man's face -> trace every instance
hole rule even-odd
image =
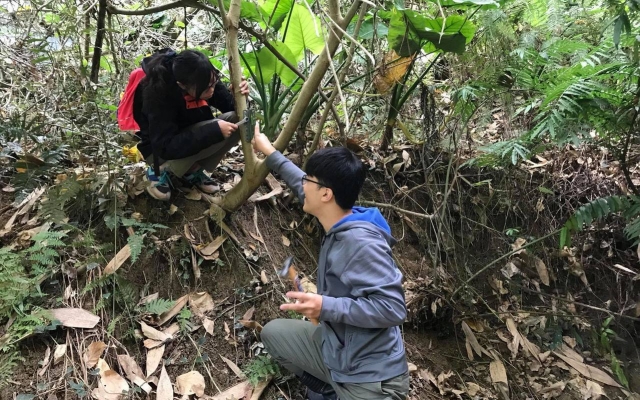
[[[305,200],[303,206],[303,211],[315,216],[320,209],[323,203],[323,198],[330,189],[320,184],[315,177],[306,175],[302,177],[302,183]]]

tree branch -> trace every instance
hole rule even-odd
[[[179,0],[174,2],[161,5],[154,7],[147,8],[135,10],[120,9],[111,4],[107,5],[107,9],[111,14],[128,15],[137,15],[141,16],[160,12],[175,8],[179,8],[189,6],[198,7],[195,5],[193,5],[191,1],[187,0]],[[198,4],[201,6],[203,4]]]

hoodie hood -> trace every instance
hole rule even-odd
[[[392,246],[397,242],[391,235],[391,229],[387,222],[380,212],[378,208],[369,208],[356,206],[352,208],[352,213],[339,221],[331,228],[327,234],[334,233],[353,228],[355,227],[372,228],[381,233],[390,245]]]
[[[148,65],[150,60],[154,57],[160,54],[164,54],[165,58],[163,62],[168,71],[172,73],[171,63],[177,54],[176,52],[170,49],[166,48],[159,51],[155,53],[150,56],[144,57],[141,63],[141,67],[146,74],[148,74]]]

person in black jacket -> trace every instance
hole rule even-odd
[[[178,53],[169,50],[159,52],[143,60],[142,67],[146,75],[136,89],[133,105],[133,115],[140,128],[138,149],[149,166],[146,177],[150,183],[147,188],[148,194],[159,200],[169,200],[171,195],[169,173],[181,178],[206,193],[212,193],[218,189],[215,183],[205,172],[214,170],[224,156],[240,139],[237,130],[234,99],[232,94],[219,79],[219,73],[203,53],[192,50],[186,50]],[[242,94],[249,95],[248,83],[243,80],[240,89]],[[210,105],[224,113],[218,118],[214,118]]]

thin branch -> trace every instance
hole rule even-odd
[[[364,205],[377,207],[384,208],[388,208],[401,213],[418,217],[425,219],[431,220],[437,217],[435,214],[425,214],[403,209],[399,207],[390,204],[384,203],[380,203],[371,201],[367,201],[363,200],[358,202]]]
[[[202,4],[194,5],[192,1],[186,0],[179,0],[174,2],[148,8],[133,10],[122,9],[118,8],[111,4],[107,5],[107,9],[111,14],[128,15],[147,15],[164,11],[176,8],[179,8],[191,5],[194,7],[203,6]]]

